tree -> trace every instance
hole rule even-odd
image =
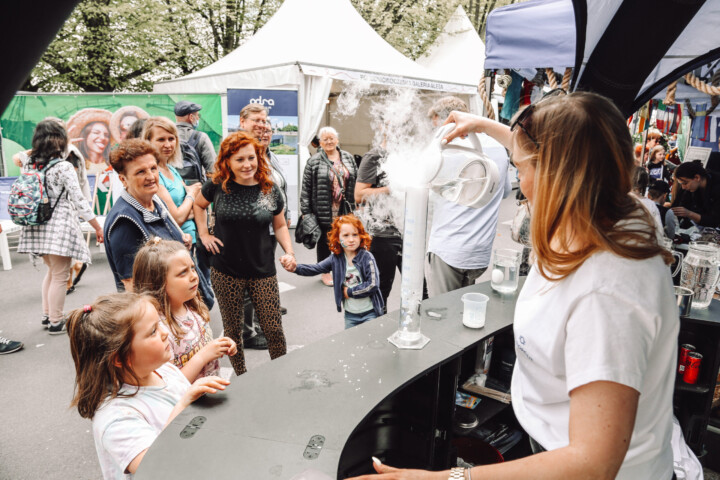
[[[99,92],[124,91],[150,91],[155,82],[189,74],[220,59],[235,49],[260,29],[281,5],[283,0],[82,0],[22,87],[29,91],[74,91]],[[409,58],[416,59],[430,46],[460,3],[466,8],[475,26],[483,37],[488,13],[497,6],[514,3],[519,0],[351,0],[352,4],[369,24],[394,47]],[[310,24],[307,28],[321,28]]]
[[[239,46],[242,41],[256,32],[278,8],[281,0],[83,0],[76,8],[25,83],[22,89],[30,91],[68,91],[105,92],[125,90],[133,91],[149,91],[157,81],[189,74],[217,60]]]

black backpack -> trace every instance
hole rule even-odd
[[[206,179],[200,157],[196,147],[200,138],[200,133],[194,130],[187,142],[183,141],[180,143],[183,160],[183,168],[177,168],[178,172],[183,179],[186,185],[190,185],[199,182],[204,183]]]

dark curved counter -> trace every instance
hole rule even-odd
[[[235,378],[225,392],[200,399],[179,415],[162,433],[148,451],[136,475],[138,479],[180,478],[247,479],[287,479],[313,468],[337,479],[370,467],[370,455],[385,452],[384,458],[393,459],[392,452],[409,451],[415,454],[402,459],[396,455],[397,463],[444,467],[446,453],[442,446],[447,444],[461,356],[474,351],[482,339],[511,329],[516,295],[499,295],[485,282],[427,300],[422,305],[422,332],[432,340],[423,350],[398,350],[386,340],[397,328],[398,316],[395,312],[313,343]],[[490,296],[485,327],[477,330],[462,326],[462,295],[468,292],[481,292]],[[324,443],[318,448],[308,448],[308,444],[318,436],[324,437]],[[442,318],[429,317],[427,311],[440,313]],[[417,418],[408,423],[409,415]]]

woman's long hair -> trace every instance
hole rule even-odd
[[[187,250],[182,243],[170,240],[163,240],[158,237],[154,237],[145,244],[136,254],[133,267],[133,287],[136,292],[152,295],[159,305],[159,312],[166,318],[165,322],[175,338],[183,338],[186,333],[179,322],[172,313],[171,304],[166,290],[169,262],[170,258],[178,252]],[[210,321],[209,311],[201,298],[198,287],[195,297],[186,303],[189,308],[200,315],[206,322]]]
[[[230,158],[237,153],[239,149],[252,145],[255,150],[258,166],[254,178],[259,183],[262,192],[266,194],[270,193],[273,183],[271,177],[271,172],[269,164],[265,157],[265,153],[263,148],[254,137],[243,131],[239,131],[230,134],[225,138],[221,144],[215,166],[215,170],[211,177],[212,181],[216,184],[222,184],[223,191],[228,192],[227,184],[235,178],[233,173],[229,166]]]
[[[121,396],[131,396],[138,393],[119,395],[121,385],[129,381],[138,386],[139,380],[128,361],[131,351],[135,323],[142,317],[146,309],[156,307],[156,302],[151,296],[134,293],[117,293],[98,297],[91,305],[71,311],[68,319],[67,328],[70,341],[70,348],[76,370],[75,389],[71,406],[76,406],[81,417],[91,419],[106,399]]]
[[[673,261],[671,255],[658,243],[654,221],[631,195],[634,167],[633,144],[622,114],[609,100],[597,94],[581,92],[563,96],[550,97],[536,104],[532,113],[522,124],[539,145],[535,145],[522,129],[516,129],[516,144],[531,155],[528,159],[535,167],[534,192],[531,225],[531,235],[540,273],[548,280],[554,281],[563,279],[574,272],[595,252],[607,250],[623,258],[644,259],[660,254],[668,264]]]
[[[157,116],[155,117],[151,117],[145,120],[141,136],[145,140],[152,142],[153,127],[161,128],[175,137],[176,141],[175,151],[170,159],[169,158],[168,164],[178,168],[183,168],[183,160],[181,142],[177,128],[175,124],[165,117]]]
[[[55,120],[51,119],[45,119],[38,123],[35,128],[32,140],[32,151],[31,155],[33,163],[40,165],[45,165],[51,160],[64,157],[67,148],[68,140],[67,132],[63,126]]]

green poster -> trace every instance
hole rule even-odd
[[[35,124],[47,117],[57,117],[66,122],[70,138],[86,157],[86,161],[96,164],[102,163],[111,148],[124,138],[126,128],[136,119],[154,116],[165,116],[174,121],[174,106],[177,101],[186,100],[202,105],[201,120],[198,129],[207,133],[217,149],[222,137],[222,113],[220,95],[204,94],[188,95],[141,94],[20,94],[15,97],[0,118],[4,164],[0,172],[7,176],[17,176],[20,170],[11,162],[12,154],[30,148]]]

